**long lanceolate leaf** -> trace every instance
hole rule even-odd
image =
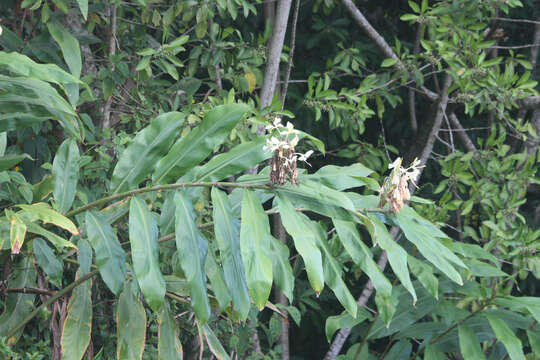
[[[503,343],[509,355],[511,360],[526,360],[523,352],[523,347],[521,341],[514,333],[510,327],[502,320],[498,317],[492,314],[484,313],[485,316],[488,320],[498,340]]]
[[[164,183],[177,180],[181,176],[208,156],[214,148],[222,143],[240,119],[249,109],[248,105],[240,104],[229,104],[216,107],[207,113],[202,123],[187,135],[175,143],[167,155],[158,162],[153,178],[154,183]]]
[[[159,326],[158,335],[158,360],[181,360],[183,357],[183,353],[182,346],[180,342],[178,325],[173,317],[170,313],[168,303],[165,303],[160,313],[158,322]]]
[[[126,255],[119,242],[116,235],[111,227],[102,214],[94,211],[88,211],[86,214],[86,226],[88,235],[88,239],[92,246],[95,252],[95,262],[105,283],[114,294],[118,294],[122,287],[125,278],[126,270],[125,259]]]
[[[245,188],[242,203],[240,242],[242,258],[245,266],[247,281],[249,292],[257,307],[263,309],[270,293],[272,282],[272,261],[268,253],[270,249],[270,228],[267,216],[258,198],[251,191]]]
[[[58,149],[54,159],[52,168],[53,184],[53,195],[56,201],[56,206],[59,212],[64,214],[70,209],[75,197],[79,172],[79,166],[78,162],[80,158],[79,150],[75,140],[69,139],[63,142]]]
[[[166,290],[165,285],[165,281],[159,267],[159,247],[157,242],[158,232],[157,222],[149,210],[145,201],[135,196],[131,199],[129,221],[129,235],[132,252],[133,265],[137,280],[145,299],[153,310],[157,311],[163,302]]]
[[[127,283],[119,298],[116,315],[117,331],[117,360],[128,359],[141,359],[142,357],[145,344],[146,332],[146,313],[142,304],[138,298],[133,293],[131,283]]]
[[[309,281],[315,292],[319,294],[322,290],[324,286],[324,274],[321,253],[317,245],[317,240],[316,236],[313,232],[312,225],[310,221],[304,214],[298,213],[294,207],[287,198],[278,195],[277,198],[282,222],[286,230],[292,237],[297,250],[304,260]]]
[[[171,112],[160,115],[151,121],[151,123],[138,134],[130,145],[123,151],[113,172],[111,184],[111,192],[116,193],[136,187],[147,175],[151,173],[159,159],[163,157],[167,152],[176,138],[184,121],[185,114],[177,112]]]
[[[67,308],[67,315],[62,332],[61,344],[62,352],[62,359],[69,360],[81,360],[89,344],[92,324],[92,309],[91,290],[92,284],[91,280],[87,280],[74,289]],[[78,272],[77,277],[81,274]]]
[[[79,235],[79,231],[75,225],[71,220],[50,207],[47,203],[36,203],[31,205],[16,205],[19,207],[30,217],[34,217],[40,220],[44,223],[50,223],[63,229],[68,231],[74,235]]]
[[[10,331],[21,323],[33,309],[33,303],[35,298],[35,294],[13,293],[9,293],[4,304],[4,310],[0,317],[0,336],[6,336]],[[16,288],[35,287],[36,271],[34,267],[33,261],[31,256],[26,256],[16,263],[14,267],[15,271],[13,279],[9,281],[8,287],[12,288]],[[16,344],[24,329],[22,328],[7,340],[9,345]]]
[[[286,295],[289,300],[289,304],[293,302],[293,296],[294,282],[295,280],[289,260],[289,248],[283,243],[272,236],[270,239],[270,245],[273,270],[273,280],[279,289]]]
[[[461,354],[465,360],[482,360],[486,358],[480,346],[480,343],[474,331],[466,325],[462,324],[458,328],[459,343]]]
[[[210,315],[210,307],[206,290],[206,286],[205,263],[209,244],[197,227],[195,220],[195,213],[191,203],[186,198],[182,193],[178,192],[175,194],[176,214],[175,212],[176,225],[176,245],[181,266],[186,276],[190,289],[191,304],[200,323],[205,323],[208,319]]]
[[[250,299],[248,293],[244,268],[240,247],[238,228],[235,224],[236,220],[231,215],[232,211],[227,196],[221,191],[214,187],[211,192],[213,207],[214,226],[216,239],[220,251],[220,255],[224,272],[225,281],[231,293],[234,309],[239,313],[242,320],[246,319],[250,306]]]

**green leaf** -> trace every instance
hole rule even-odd
[[[458,326],[459,343],[461,354],[465,360],[481,360],[486,358],[480,346],[480,343],[474,331],[466,325],[463,324]]]
[[[79,235],[79,231],[75,225],[71,220],[50,207],[47,203],[36,203],[31,205],[16,205],[23,210],[23,213],[27,213],[29,216],[34,217],[40,220],[44,223],[50,223],[70,232],[71,234],[75,235]]]
[[[270,241],[270,253],[272,261],[272,265],[273,279],[278,288],[286,295],[289,300],[289,304],[293,302],[294,277],[291,266],[289,262],[289,248],[280,241],[271,236]]]
[[[140,60],[135,69],[137,71],[145,70],[150,64],[151,57],[149,56],[145,56]]]
[[[37,264],[44,270],[47,275],[50,282],[59,288],[63,287],[62,286],[63,263],[56,256],[50,247],[46,243],[43,239],[37,238],[33,240],[33,249]]]
[[[205,260],[207,255],[208,247],[208,243],[198,228],[195,222],[195,213],[191,203],[181,192],[177,192],[174,199],[176,206],[175,218],[177,251],[182,269],[184,272],[190,288],[191,304],[200,323],[205,323],[208,319],[210,315],[210,307],[206,290]]]
[[[381,248],[386,251],[389,263],[393,271],[406,289],[407,289],[413,298],[413,303],[415,303],[417,299],[416,293],[410,279],[409,271],[407,265],[407,252],[398,244],[394,240],[384,224],[374,215],[368,215],[368,218],[364,222],[373,240],[374,244],[378,244]],[[386,296],[388,294],[382,294]]]
[[[237,220],[232,217],[232,210],[227,196],[221,191],[213,186],[211,193],[213,208],[214,229],[216,239],[220,252],[221,261],[223,268],[225,281],[230,291],[232,297],[234,309],[239,313],[242,320],[246,319],[249,312],[250,304],[244,268],[240,247],[238,228],[236,225]]]
[[[341,220],[333,219],[333,223],[342,244],[351,257],[354,263],[358,265],[366,274],[372,282],[376,290],[386,296],[390,296],[392,291],[392,286],[388,279],[384,275],[372,258],[372,254],[368,247],[363,243],[357,230],[355,223]]]
[[[78,248],[72,242],[61,237],[41,227],[35,223],[27,223],[27,231],[30,233],[37,234],[42,236],[46,239],[58,249],[60,250],[64,247]]]
[[[408,256],[408,263],[410,267],[412,272],[415,276],[429,293],[438,300],[438,280],[433,273],[433,269],[430,265],[411,256]]]
[[[7,132],[1,132],[0,135],[0,156],[2,156],[2,158],[5,154],[5,152],[7,145]]]
[[[224,141],[231,131],[242,117],[249,109],[248,105],[240,104],[229,104],[216,107],[207,113],[200,125],[195,128],[187,135],[183,137],[174,144],[168,154],[157,163],[156,170],[153,175],[153,181],[160,184],[168,182],[172,180],[176,180],[204,159],[219,145]]]
[[[92,280],[88,279],[74,289],[67,308],[67,315],[63,327],[61,341],[62,355],[62,359],[69,360],[81,360],[85,353],[90,342],[92,323],[92,305],[91,294]],[[77,273],[77,277],[81,274]]]
[[[85,275],[89,273],[91,268],[92,262],[92,248],[88,241],[84,238],[80,238],[77,243],[78,247],[78,253],[79,271],[81,275]]]
[[[424,360],[445,360],[447,359],[445,355],[439,350],[436,344],[428,344],[424,352]]]
[[[199,167],[196,167],[189,171],[184,177],[192,181],[220,181],[226,178],[240,173],[259,164],[268,159],[272,156],[271,152],[267,152],[263,150],[266,139],[265,137],[258,137],[256,140],[244,143],[236,146],[229,151],[215,156],[205,164]]]
[[[433,232],[417,219],[406,216],[401,213],[396,214],[396,219],[408,240],[412,242],[423,256],[452,280],[460,285],[464,284],[458,272],[449,262],[450,261],[464,268],[467,268],[460,259],[446,247],[442,244]]]
[[[364,321],[372,318],[370,314],[364,309],[359,307],[356,318],[354,318],[347,312],[343,312],[339,315],[331,316],[326,319],[325,327],[325,331],[326,337],[329,343],[331,342],[332,338],[336,331],[345,328],[351,328]]]
[[[159,267],[159,248],[157,240],[158,236],[158,232],[157,221],[149,210],[145,201],[135,196],[131,200],[129,218],[129,237],[131,246],[133,266],[137,280],[145,299],[153,310],[156,311],[160,308],[164,300],[166,288],[164,279]]]
[[[95,252],[95,262],[105,283],[114,294],[118,294],[122,288],[126,273],[125,257],[125,253],[121,246],[115,233],[102,214],[94,211],[86,211],[86,224],[88,239]]]
[[[392,347],[385,356],[385,360],[408,360],[411,354],[412,350],[412,346],[410,341],[404,340],[400,340],[392,346]]]
[[[509,355],[511,360],[525,360],[522,344],[519,338],[517,338],[509,326],[502,320],[496,316],[488,313],[484,313],[484,315],[488,320],[498,340],[502,342],[506,349]]]
[[[321,253],[317,245],[317,234],[314,233],[313,224],[304,214],[298,213],[294,207],[285,196],[278,195],[277,199],[281,217],[284,226],[288,233],[292,236],[296,249],[304,261],[309,281],[313,289],[318,295],[323,290],[324,284],[324,274]]]
[[[384,62],[381,63],[381,67],[385,68],[386,67],[390,67],[394,65],[398,62],[398,59],[394,58],[388,58],[382,61]]]
[[[165,46],[170,48],[174,48],[179,47],[186,43],[189,39],[189,35],[184,35],[177,38]]]
[[[324,185],[339,191],[359,187],[366,185],[364,181],[359,178],[365,177],[372,173],[372,171],[359,163],[342,167],[331,165],[324,166],[315,173],[310,175],[299,175],[300,179],[304,178],[319,182]]]
[[[4,310],[0,317],[0,336],[6,336],[9,331],[19,325],[30,313],[34,308],[33,304],[35,298],[35,294],[13,293],[9,293],[5,299],[4,304]],[[21,257],[21,259],[13,265],[14,272],[8,284],[8,288],[16,288],[35,287],[36,275],[36,271],[34,266],[32,256]],[[24,328],[22,328],[7,340],[8,345],[14,345],[23,333]]]
[[[122,292],[119,297],[116,312],[117,336],[117,360],[128,359],[141,359],[144,351],[146,334],[146,312],[140,300],[133,294],[131,282],[127,282]]]
[[[396,311],[399,300],[397,294],[393,293],[389,296],[385,296],[378,292],[377,292],[375,296],[375,302],[377,306],[377,309],[380,315],[387,328],[388,328],[393,317]]]
[[[335,294],[338,300],[344,307],[348,311],[351,316],[356,317],[357,305],[355,300],[342,278],[342,266],[333,256],[328,246],[327,242],[326,233],[320,224],[314,223],[312,225],[313,230],[316,234],[316,238],[320,248],[324,254],[323,261],[323,265],[325,281]]]
[[[77,0],[80,9],[82,14],[85,21],[87,20],[88,10],[88,0]]]
[[[248,290],[256,306],[261,310],[265,307],[267,301],[270,294],[273,276],[272,271],[272,261],[269,254],[271,237],[270,228],[268,217],[264,211],[259,199],[249,189],[245,189],[242,202],[240,240],[240,246],[242,258],[245,267]]]
[[[178,135],[185,118],[185,114],[177,112],[168,112],[160,115],[151,121],[150,125],[145,128],[137,135],[132,143],[123,151],[113,172],[111,184],[111,192],[116,193],[137,187],[144,178],[153,171],[155,165],[167,152]]]
[[[208,325],[209,324],[202,325],[202,332],[213,355],[219,360],[229,360],[230,358],[218,339]]]
[[[79,176],[79,167],[78,162],[80,158],[79,150],[75,140],[69,139],[63,142],[58,149],[54,158],[52,169],[53,195],[56,201],[56,206],[59,212],[64,214],[70,209],[76,194],[78,178]]]
[[[19,155],[12,154],[8,154],[10,155],[1,156],[0,159],[0,171],[3,171],[11,169],[25,159],[33,159],[27,154],[17,154]]]
[[[540,358],[540,335],[539,331],[527,330],[527,334],[529,342],[530,345],[533,351],[534,356],[538,358]]]
[[[183,359],[183,354],[182,345],[180,342],[180,331],[176,320],[171,316],[168,303],[166,301],[159,315],[158,323],[159,327],[158,334],[158,360],[179,360]]]
[[[51,35],[60,47],[65,61],[69,68],[72,75],[77,78],[80,78],[82,66],[82,61],[79,43],[76,38],[67,31],[63,26],[56,22],[48,22],[47,27]]]
[[[225,282],[222,269],[217,263],[213,251],[209,251],[206,259],[205,268],[207,276],[210,281],[212,289],[219,303],[220,309],[225,309],[229,306],[232,299],[228,288]]]

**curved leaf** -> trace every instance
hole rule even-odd
[[[63,327],[61,341],[62,355],[62,359],[67,360],[81,360],[84,355],[89,344],[92,324],[92,310],[91,289],[92,281],[90,279],[85,281],[74,289],[67,308],[67,315]],[[80,276],[79,271],[76,277]]]
[[[232,299],[228,288],[225,282],[222,268],[217,264],[213,251],[209,251],[206,259],[205,268],[207,276],[210,281],[211,286],[214,293],[218,301],[220,309],[224,309],[228,307]]]
[[[283,243],[272,236],[270,238],[270,252],[272,263],[273,280],[279,289],[286,295],[289,300],[289,304],[293,302],[293,296],[294,282],[295,280],[291,266],[289,262],[289,248]]]
[[[137,134],[132,143],[122,152],[113,172],[111,183],[111,193],[117,193],[137,187],[144,178],[153,171],[155,165],[167,152],[178,135],[185,118],[185,114],[177,112],[168,112],[160,115],[152,120],[150,124]]]
[[[63,142],[58,149],[54,158],[52,169],[53,195],[56,201],[56,206],[59,212],[64,214],[70,209],[75,197],[79,172],[79,167],[78,162],[80,158],[79,150],[75,140],[69,139]]]
[[[270,294],[272,282],[272,261],[268,253],[270,246],[270,228],[268,218],[258,198],[249,190],[245,188],[242,203],[241,217],[240,244],[241,253],[246,272],[247,283],[250,295],[257,307],[261,310],[264,308]]]
[[[30,233],[41,235],[57,248],[59,250],[65,247],[77,248],[77,246],[70,241],[63,238],[43,228],[35,223],[27,223],[27,231]]]
[[[459,343],[461,354],[465,360],[481,360],[486,358],[480,346],[480,343],[474,331],[466,325],[463,324],[458,326]]]
[[[321,252],[317,246],[317,236],[313,232],[312,223],[304,214],[298,213],[288,199],[278,194],[277,199],[281,217],[284,226],[287,231],[293,238],[296,249],[302,257],[306,266],[307,273],[310,284],[317,294],[321,292],[324,286],[324,276]]]
[[[116,235],[111,227],[102,214],[94,211],[86,211],[86,226],[88,235],[88,239],[92,246],[95,252],[95,262],[104,281],[109,288],[114,294],[118,294],[122,288],[126,273],[125,259],[126,255],[119,242]]]
[[[373,172],[373,171],[359,163],[341,167],[333,165],[328,165],[323,167],[313,174],[307,175],[300,175],[299,178],[303,178],[319,182],[324,185],[337,190],[343,190],[363,186],[367,184],[360,178],[367,176]]]
[[[176,142],[171,149],[168,154],[157,163],[155,172],[152,179],[156,183],[165,183],[177,179],[208,156],[216,146],[221,144],[245,113],[249,110],[249,106],[242,104],[229,104],[216,107],[207,113],[201,124],[195,128],[187,135]]]
[[[217,337],[216,337],[214,333],[208,325],[209,324],[202,325],[202,332],[204,335],[208,345],[213,355],[219,360],[229,360],[230,358]]]
[[[179,360],[183,359],[183,354],[182,345],[180,342],[178,325],[173,317],[171,316],[168,303],[165,303],[160,313],[158,321],[158,359],[169,360]]]
[[[166,290],[165,281],[159,267],[159,247],[157,241],[158,233],[157,222],[149,210],[145,201],[135,196],[131,200],[129,218],[129,236],[132,252],[133,265],[137,280],[145,299],[153,310],[157,311],[163,302]]]
[[[127,283],[120,295],[118,301],[116,316],[117,330],[117,360],[130,359],[142,359],[145,344],[146,332],[146,313],[141,302],[133,293],[131,283]]]
[[[325,326],[325,332],[328,342],[331,342],[332,338],[336,331],[345,328],[351,328],[362,322],[366,320],[371,320],[372,316],[363,308],[358,308],[358,315],[354,318],[347,312],[343,312],[339,315],[331,316],[326,319]]]
[[[8,155],[2,156],[0,158],[0,171],[3,171],[8,170],[12,168],[16,165],[18,164],[25,159],[31,159],[31,157],[27,154],[22,154],[14,155],[16,154],[12,154]]]
[[[502,320],[496,316],[488,313],[484,313],[484,315],[488,320],[498,340],[503,343],[509,355],[511,360],[525,360],[522,344],[520,340],[514,333],[510,327]]]
[[[211,195],[213,206],[213,211],[214,227],[216,239],[220,252],[220,256],[223,268],[225,281],[230,291],[233,301],[233,307],[239,313],[242,320],[245,320],[248,314],[250,306],[250,299],[248,293],[244,268],[240,247],[238,228],[234,222],[238,221],[231,216],[231,207],[227,196],[221,191],[214,187],[211,189]]]
[[[175,211],[176,227],[176,244],[181,267],[184,272],[190,288],[191,304],[200,323],[205,323],[208,319],[210,315],[210,307],[206,290],[206,285],[205,264],[208,248],[208,243],[198,228],[195,222],[195,214],[191,202],[188,201],[182,193],[178,192],[175,195],[176,213]]]
[[[63,287],[62,286],[63,262],[57,258],[52,250],[46,243],[43,239],[37,238],[33,240],[33,249],[37,264],[46,272],[48,278],[51,283],[59,288]]]
[[[82,60],[80,48],[78,40],[66,30],[63,26],[56,22],[48,22],[47,27],[51,35],[60,47],[65,61],[68,66],[71,73],[74,77],[79,78],[81,74],[82,64]]]
[[[10,242],[11,250],[12,254],[19,254],[22,246],[24,242],[26,235],[27,227],[20,217],[15,214],[12,214],[10,222]]]
[[[79,231],[75,225],[71,220],[50,207],[47,203],[36,203],[31,205],[16,205],[19,207],[25,212],[32,217],[34,217],[40,220],[44,223],[50,223],[70,232],[74,235],[79,235]]]

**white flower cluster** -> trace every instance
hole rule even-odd
[[[264,151],[278,152],[284,150],[284,149],[292,151],[294,155],[292,158],[288,158],[287,161],[297,160],[302,161],[310,165],[306,160],[313,154],[313,150],[308,150],[305,154],[294,152],[295,147],[298,143],[299,139],[297,130],[295,130],[293,124],[288,121],[285,127],[281,122],[281,118],[275,117],[273,123],[266,126],[266,130],[273,136],[266,140],[266,145],[263,147]]]
[[[409,180],[416,188],[415,182],[420,174],[420,169],[424,166],[420,166],[420,159],[415,158],[412,164],[407,168],[401,167],[402,159],[398,157],[393,163],[389,164],[389,169],[393,169],[391,173],[385,180],[380,190],[380,202],[379,206],[382,208],[387,204],[389,204],[392,211],[396,213],[403,207],[405,201],[410,200],[410,194],[408,185]]]

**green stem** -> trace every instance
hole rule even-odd
[[[50,305],[76,287],[97,274],[99,270],[93,270],[93,271],[79,278],[63,289],[57,292],[46,301],[39,306],[31,313],[20,323],[14,328],[7,333],[5,337],[9,339],[9,338],[13,336],[37,315],[38,315],[42,308],[46,307]]]
[[[233,188],[244,188],[268,190],[272,190],[274,189],[271,185],[250,184],[227,182],[188,182],[184,183],[179,183],[160,185],[149,187],[136,189],[108,196],[75,209],[65,214],[66,217],[71,217],[92,208],[104,205],[108,202],[128,197],[134,195],[148,192],[163,191],[188,187],[213,187],[215,186]]]

